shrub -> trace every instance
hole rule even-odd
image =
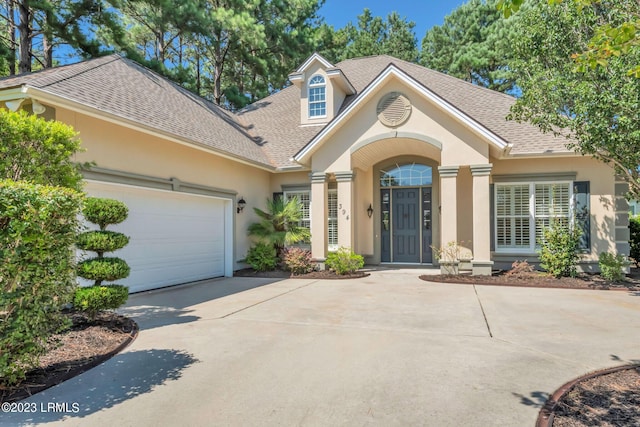
[[[67,187],[80,191],[82,184],[82,176],[79,171],[78,165],[73,162],[73,155],[80,150],[80,141],[76,138],[76,134],[72,128],[60,122],[46,120],[22,111],[14,112],[0,108],[0,173],[0,179],[9,179],[14,181],[25,180],[38,184]]]
[[[581,232],[578,227],[567,226],[555,220],[543,233],[543,241],[539,242],[540,244],[539,256],[541,261],[540,266],[556,278],[563,277],[575,277],[577,273],[576,265],[579,259],[578,249]]]
[[[610,281],[622,281],[624,278],[624,274],[623,270],[629,263],[626,257],[621,254],[614,255],[606,252],[601,252],[599,259],[599,265],[602,277]]]
[[[636,266],[636,267],[640,267],[640,215],[630,217],[630,254],[630,258],[632,258]]]
[[[26,371],[35,366],[38,356],[44,353],[46,340],[53,333],[61,330],[69,324],[61,313],[61,308],[72,300],[75,287],[75,254],[73,246],[79,226],[78,219],[83,195],[71,189],[0,180],[0,383],[13,384],[25,378]]]
[[[254,270],[263,272],[264,271],[271,271],[275,269],[278,263],[278,259],[276,255],[276,250],[274,246],[263,243],[258,243],[249,249],[246,257],[246,261]]]
[[[126,262],[120,258],[110,257],[104,257],[102,258],[91,258],[80,262],[77,267],[78,275],[86,279],[96,281],[96,285],[100,285],[102,281],[113,281],[128,277],[130,272],[130,268]]]
[[[105,230],[106,226],[112,224],[117,224],[122,222],[128,217],[128,208],[123,202],[113,199],[89,197],[85,201],[83,208],[83,216],[89,221],[96,224],[100,227],[100,230]]]
[[[101,311],[108,310],[115,310],[126,302],[128,298],[128,287],[115,284],[107,285],[78,288],[75,293],[73,304],[75,308],[87,313],[91,318],[95,318],[96,314]]]
[[[349,248],[341,247],[335,252],[329,253],[326,260],[326,265],[332,270],[340,275],[356,273],[355,272],[364,266],[364,258],[360,255],[356,254]]]
[[[296,247],[285,248],[283,252],[283,262],[287,270],[291,271],[295,275],[308,273],[314,270],[314,266],[311,260],[311,251]]]
[[[106,252],[111,252],[124,247],[129,243],[129,237],[121,233],[109,231],[92,231],[90,232],[81,233],[76,240],[76,246],[80,249],[85,250],[94,251],[101,255]]]

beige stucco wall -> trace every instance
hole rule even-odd
[[[98,167],[162,178],[177,178],[181,181],[198,184],[230,191],[237,191],[237,198],[243,197],[248,202],[243,212],[235,215],[235,260],[243,259],[249,247],[249,241],[246,235],[247,226],[257,219],[252,208],[256,206],[263,207],[265,196],[269,190],[269,172],[228,159],[223,158],[212,153],[183,145],[65,109],[57,108],[56,119],[72,126],[78,131],[85,151],[77,155],[76,159],[81,162],[95,162]]]
[[[487,163],[489,152],[488,143],[481,139],[433,103],[423,97],[416,94],[398,79],[393,78],[382,86],[365,102],[356,110],[352,112],[347,125],[337,128],[313,155],[311,167],[313,171],[323,171],[332,172],[350,170],[352,166],[351,147],[357,146],[364,141],[375,139],[393,132],[421,135],[443,147],[438,159],[442,165],[466,165]],[[412,106],[411,114],[407,122],[395,128],[387,127],[378,121],[376,108],[379,100],[386,94],[393,91],[403,92],[411,102]],[[395,155],[410,154],[403,152],[395,152]],[[427,141],[422,143],[428,145]]]
[[[591,253],[585,256],[586,261],[597,261],[599,252],[608,251],[612,252],[616,249],[613,237],[615,230],[615,177],[612,169],[605,164],[588,157],[555,158],[523,159],[497,160],[492,159],[493,166],[492,175],[512,175],[538,173],[549,173],[547,174],[572,172],[576,172],[576,181],[590,181],[591,241]]]

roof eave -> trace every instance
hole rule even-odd
[[[175,142],[179,144],[194,148],[251,166],[271,172],[277,170],[274,166],[265,164],[247,159],[231,153],[216,149],[213,147],[167,132],[160,131],[154,128],[126,118],[91,107],[73,100],[40,89],[25,85],[23,87],[25,95],[32,98],[43,101],[51,105],[68,109],[92,117],[122,126],[134,130]]]

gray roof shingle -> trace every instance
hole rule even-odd
[[[290,86],[233,114],[171,82],[154,72],[118,55],[112,55],[79,63],[44,70],[34,73],[0,79],[0,90],[26,85],[136,123],[140,125],[219,152],[269,168],[296,166],[291,158],[322,130],[322,126],[303,126],[299,125],[300,103],[300,88]],[[542,133],[534,126],[504,119],[515,101],[513,97],[478,86],[430,69],[385,55],[346,60],[337,64],[358,93],[347,98],[341,107],[343,111],[391,63],[428,89],[512,145],[511,154],[544,154],[570,152],[565,146],[567,139]]]
[[[118,55],[111,55],[93,60],[0,80],[0,89],[26,85],[136,123],[140,125],[195,144],[213,149],[231,156],[269,167],[273,166],[258,143],[251,138],[234,117],[223,109],[175,84],[154,72]]]

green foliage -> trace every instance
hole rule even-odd
[[[601,252],[599,259],[599,265],[602,277],[610,281],[620,281],[624,280],[624,275],[623,268],[629,265],[628,258],[621,254],[614,255],[606,252]]]
[[[364,266],[364,258],[360,255],[356,254],[349,248],[341,247],[335,252],[329,253],[326,260],[326,265],[332,270],[340,275],[356,273],[355,272]]]
[[[77,165],[71,160],[73,155],[80,150],[80,144],[72,128],[59,122],[45,120],[29,114],[24,111],[14,112],[0,108],[0,179],[8,179],[16,181],[25,180],[38,184],[68,187],[80,191],[82,178]]]
[[[68,188],[54,187],[5,180],[0,182],[0,383],[11,384],[23,379],[26,371],[34,366],[39,355],[43,354],[45,341],[49,335],[67,326],[65,319],[61,314],[61,308],[71,301],[75,287],[75,255],[73,247],[79,225],[78,220],[82,197],[80,193]]]
[[[95,280],[97,286],[103,281],[113,281],[128,277],[130,272],[130,268],[125,261],[119,258],[111,257],[96,258],[98,257],[84,260],[77,265],[78,275],[79,276],[88,280]]]
[[[340,61],[351,58],[374,55],[387,54],[411,62],[416,62],[418,58],[417,40],[414,31],[415,23],[402,17],[396,12],[391,13],[385,18],[373,16],[370,9],[365,8],[362,14],[357,17],[357,26],[350,22],[343,28],[336,31],[333,35],[332,49],[324,53],[333,60]]]
[[[126,303],[129,294],[128,287],[120,285],[113,284],[111,285],[85,287],[81,287],[76,290],[73,301],[73,305],[76,310],[85,312],[89,317],[94,318],[98,312],[106,310],[114,310]]]
[[[105,230],[107,225],[122,223],[128,217],[128,207],[122,202],[117,200],[104,198],[88,197],[85,201],[83,208],[83,214],[87,220],[98,225],[101,230]]]
[[[263,243],[258,243],[249,249],[246,257],[246,261],[255,271],[271,271],[275,269],[278,263],[278,259],[276,255],[276,249],[271,245]]]
[[[281,197],[278,197],[272,200],[267,198],[267,210],[264,211],[258,208],[254,208],[255,213],[261,218],[260,222],[253,223],[249,226],[248,231],[249,236],[253,237],[264,243],[272,245],[276,248],[278,256],[286,244],[289,245],[304,241],[308,241],[310,238],[309,230],[299,225],[302,218],[302,204],[295,197],[288,201]]]
[[[633,260],[636,266],[636,267],[640,267],[640,216],[631,216],[630,219],[630,256]]]
[[[640,149],[640,86],[640,79],[628,73],[640,63],[640,51],[637,47],[617,56],[613,55],[597,67],[586,66],[577,71],[573,57],[590,49],[593,37],[597,37],[599,29],[617,27],[638,19],[640,12],[640,3],[636,0],[601,1],[595,6],[582,7],[574,1],[565,1],[552,7],[545,2],[534,3],[526,10],[522,9],[517,34],[513,43],[514,59],[510,65],[517,77],[518,86],[522,89],[522,95],[512,109],[510,118],[530,122],[544,131],[572,137],[568,142],[569,147],[584,155],[590,155],[609,164],[629,183],[631,197],[640,198]]]
[[[88,232],[82,233],[77,237],[76,246],[82,250],[94,251],[101,255],[106,252],[111,252],[124,247],[129,243],[129,237],[121,233],[109,231],[92,231]]]
[[[428,30],[423,38],[420,62],[425,66],[491,89],[506,92],[513,90],[515,82],[508,66],[511,55],[511,38],[518,18],[504,19],[496,6],[498,0],[471,0],[460,6],[447,16],[442,26],[435,26]]]
[[[579,258],[579,248],[580,238],[582,231],[577,227],[566,226],[559,221],[554,221],[550,226],[543,231],[543,241],[539,242],[540,246],[538,253],[541,261],[540,266],[550,274],[557,278],[562,277],[575,277],[577,273],[577,265]]]
[[[282,260],[287,270],[291,271],[294,275],[305,274],[314,271],[314,265],[311,260],[311,251],[296,247],[284,248]]]

